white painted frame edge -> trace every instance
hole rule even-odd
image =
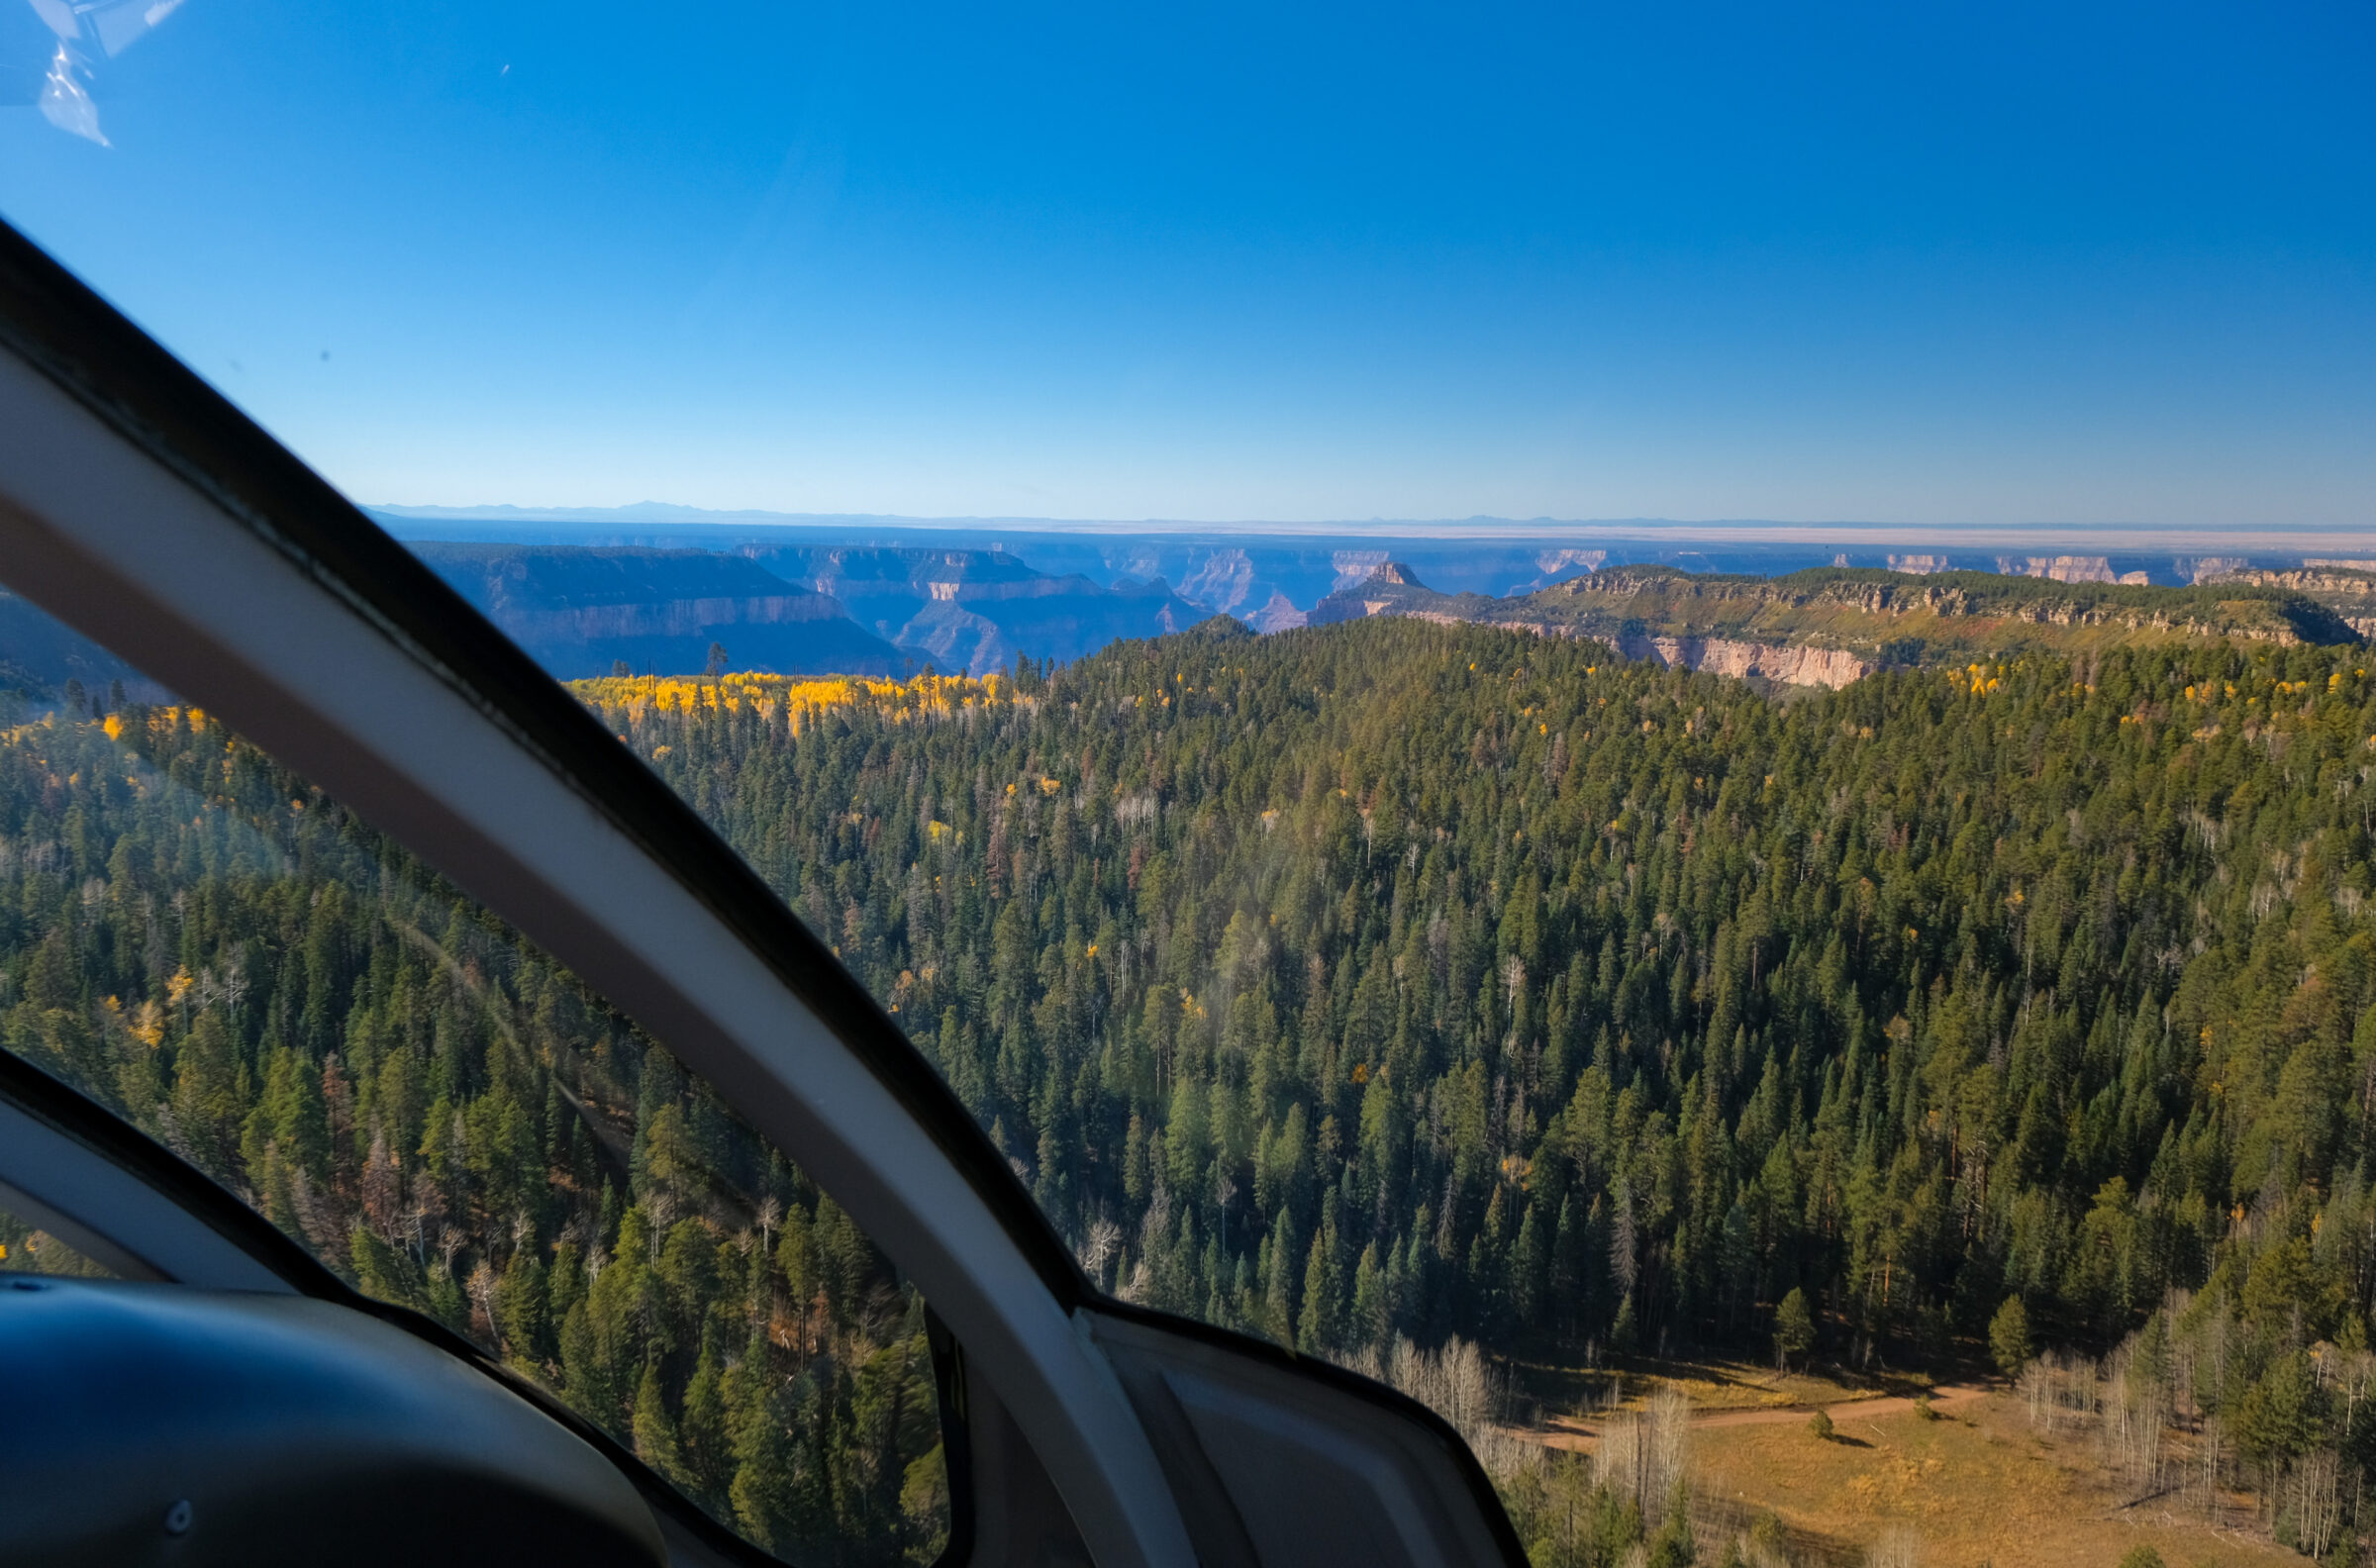
[[[921,1289],[1038,1451],[1096,1560],[1107,1568],[1187,1568],[1194,1560],[1177,1508],[1146,1435],[1103,1353],[1050,1294],[990,1209],[875,1076],[728,926],[564,778],[465,694],[20,358],[0,353],[0,580],[212,712],[389,833],[575,971],[720,1090],[749,1123],[799,1159]]]

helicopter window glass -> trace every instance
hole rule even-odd
[[[15,596],[0,592],[0,1045],[98,1102],[211,1176],[367,1295],[425,1313],[558,1396],[728,1526],[794,1563],[931,1562],[947,1543],[950,1502],[924,1303],[839,1206],[698,1078],[565,968],[387,837],[228,728]],[[0,1270],[101,1272],[57,1240],[0,1213]]]

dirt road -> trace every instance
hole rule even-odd
[[[1695,1412],[1689,1421],[1693,1429],[1803,1422],[1818,1409],[1829,1413],[1835,1424],[1854,1420],[1903,1415],[1912,1412],[1917,1401],[1905,1396],[1870,1396],[1824,1403],[1801,1403],[1775,1407]],[[1597,1441],[1600,1429],[1595,1421],[1579,1417],[1559,1417],[1541,1428],[1515,1429],[1515,1434],[1550,1447],[1575,1451],[1588,1451]],[[1982,1387],[1950,1384],[1931,1391],[1931,1404],[1943,1414],[1986,1393]]]

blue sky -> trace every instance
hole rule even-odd
[[[108,147],[61,133],[28,106],[56,43],[24,0],[0,0],[0,65],[19,105],[0,114],[0,213],[56,252],[361,501],[599,506],[653,499],[719,508],[1219,520],[1546,516],[2376,528],[2376,13],[2364,4],[1459,8],[715,7],[191,0],[87,81]]]

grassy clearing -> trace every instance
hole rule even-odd
[[[2151,1545],[2171,1568],[2253,1568],[2306,1561],[2268,1539],[2247,1497],[2228,1496],[2215,1519],[2175,1493],[2136,1500],[2099,1459],[2092,1428],[2038,1432],[2012,1391],[1954,1383],[1936,1388],[1932,1419],[1924,1419],[1911,1401],[1934,1392],[1928,1378],[1793,1372],[1737,1362],[1641,1362],[1598,1370],[1520,1364],[1511,1367],[1528,1437],[1550,1447],[1591,1454],[1610,1411],[1640,1411],[1661,1389],[1679,1391],[1691,1401],[1690,1458],[1696,1533],[1704,1543],[1731,1539],[1769,1511],[1779,1519],[1799,1568],[1861,1568],[1883,1544],[1912,1538],[1922,1568],[2113,1568],[2134,1545]],[[1833,1438],[1817,1438],[1799,1413],[1819,1409],[1833,1418]]]
[[[1924,1421],[1911,1412],[1869,1418],[1835,1411],[1836,1436],[1822,1442],[1798,1424],[1715,1427],[1694,1431],[1694,1456],[1700,1494],[1708,1504],[1776,1512],[1809,1557],[1855,1561],[1895,1523],[1911,1526],[1929,1568],[1987,1563],[1996,1568],[2111,1568],[2135,1544],[2152,1545],[2173,1568],[2217,1564],[2231,1568],[2305,1561],[2257,1532],[2248,1504],[2232,1499],[2224,1519],[2209,1521],[2174,1496],[2135,1502],[2119,1494],[2093,1452],[2092,1434],[2067,1432],[2050,1437],[2030,1431],[2019,1403],[2007,1393],[1967,1401],[1938,1421]]]

